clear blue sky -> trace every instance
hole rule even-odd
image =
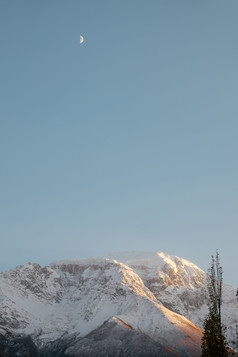
[[[54,260],[85,257],[121,250],[161,251],[188,259],[206,271],[212,254],[219,250],[226,282],[238,285],[238,191],[237,187],[238,175],[238,0],[148,0],[69,0],[1,0],[0,5],[0,43],[1,49],[0,104],[0,157],[1,161],[0,228],[1,250],[0,271],[33,261],[44,265]],[[80,34],[85,37],[84,44],[79,44]]]

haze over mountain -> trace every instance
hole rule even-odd
[[[147,253],[125,252],[112,254],[105,258],[93,258],[81,260],[68,260],[55,262],[45,267],[31,263],[0,274],[0,350],[10,356],[42,356],[46,357],[57,356],[129,356],[200,356],[201,350],[202,322],[207,312],[206,283],[206,274],[196,266],[184,259],[162,253]],[[234,287],[224,284],[223,305],[223,320],[227,327],[228,344],[232,347],[235,337],[235,329],[237,318],[237,304]]]

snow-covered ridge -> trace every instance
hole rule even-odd
[[[66,260],[55,262],[45,267],[31,263],[0,274],[0,328],[9,330],[15,333],[22,333],[31,335],[35,343],[39,346],[59,338],[66,332],[81,338],[102,326],[105,321],[120,322],[119,326],[130,326],[133,330],[144,334],[160,345],[168,344],[174,351],[178,348],[182,349],[182,340],[188,339],[187,349],[195,356],[199,355],[200,351],[201,326],[207,310],[205,286],[206,274],[196,266],[184,259],[162,253],[148,253],[126,252],[124,253],[114,253],[104,258],[97,258]],[[235,289],[229,286],[224,286],[224,321],[228,327],[228,337],[232,342],[237,316]],[[193,345],[197,346],[194,353],[192,349]]]
[[[139,271],[141,266],[144,272],[147,271],[151,275],[158,275],[162,279],[164,284],[168,286],[173,285],[179,286],[188,285],[192,288],[204,285],[205,278],[206,274],[202,270],[192,263],[187,260],[180,258],[176,256],[172,256],[165,254],[161,252],[156,253],[130,252],[122,252],[118,253],[112,253],[108,255],[109,258],[113,258]],[[140,272],[142,273],[142,269]]]

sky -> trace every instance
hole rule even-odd
[[[214,254],[219,251],[225,282],[238,286],[238,192],[237,188],[238,176],[238,0],[119,0],[1,0],[0,5],[0,163],[0,237],[1,249],[0,270],[3,271],[28,262],[36,262],[44,266],[55,260],[105,255],[114,251],[158,251],[188,259],[206,271]],[[84,36],[84,42],[80,44],[80,35]]]

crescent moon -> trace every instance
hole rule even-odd
[[[84,41],[84,38],[81,34],[80,36],[80,41],[79,41],[81,45]]]

